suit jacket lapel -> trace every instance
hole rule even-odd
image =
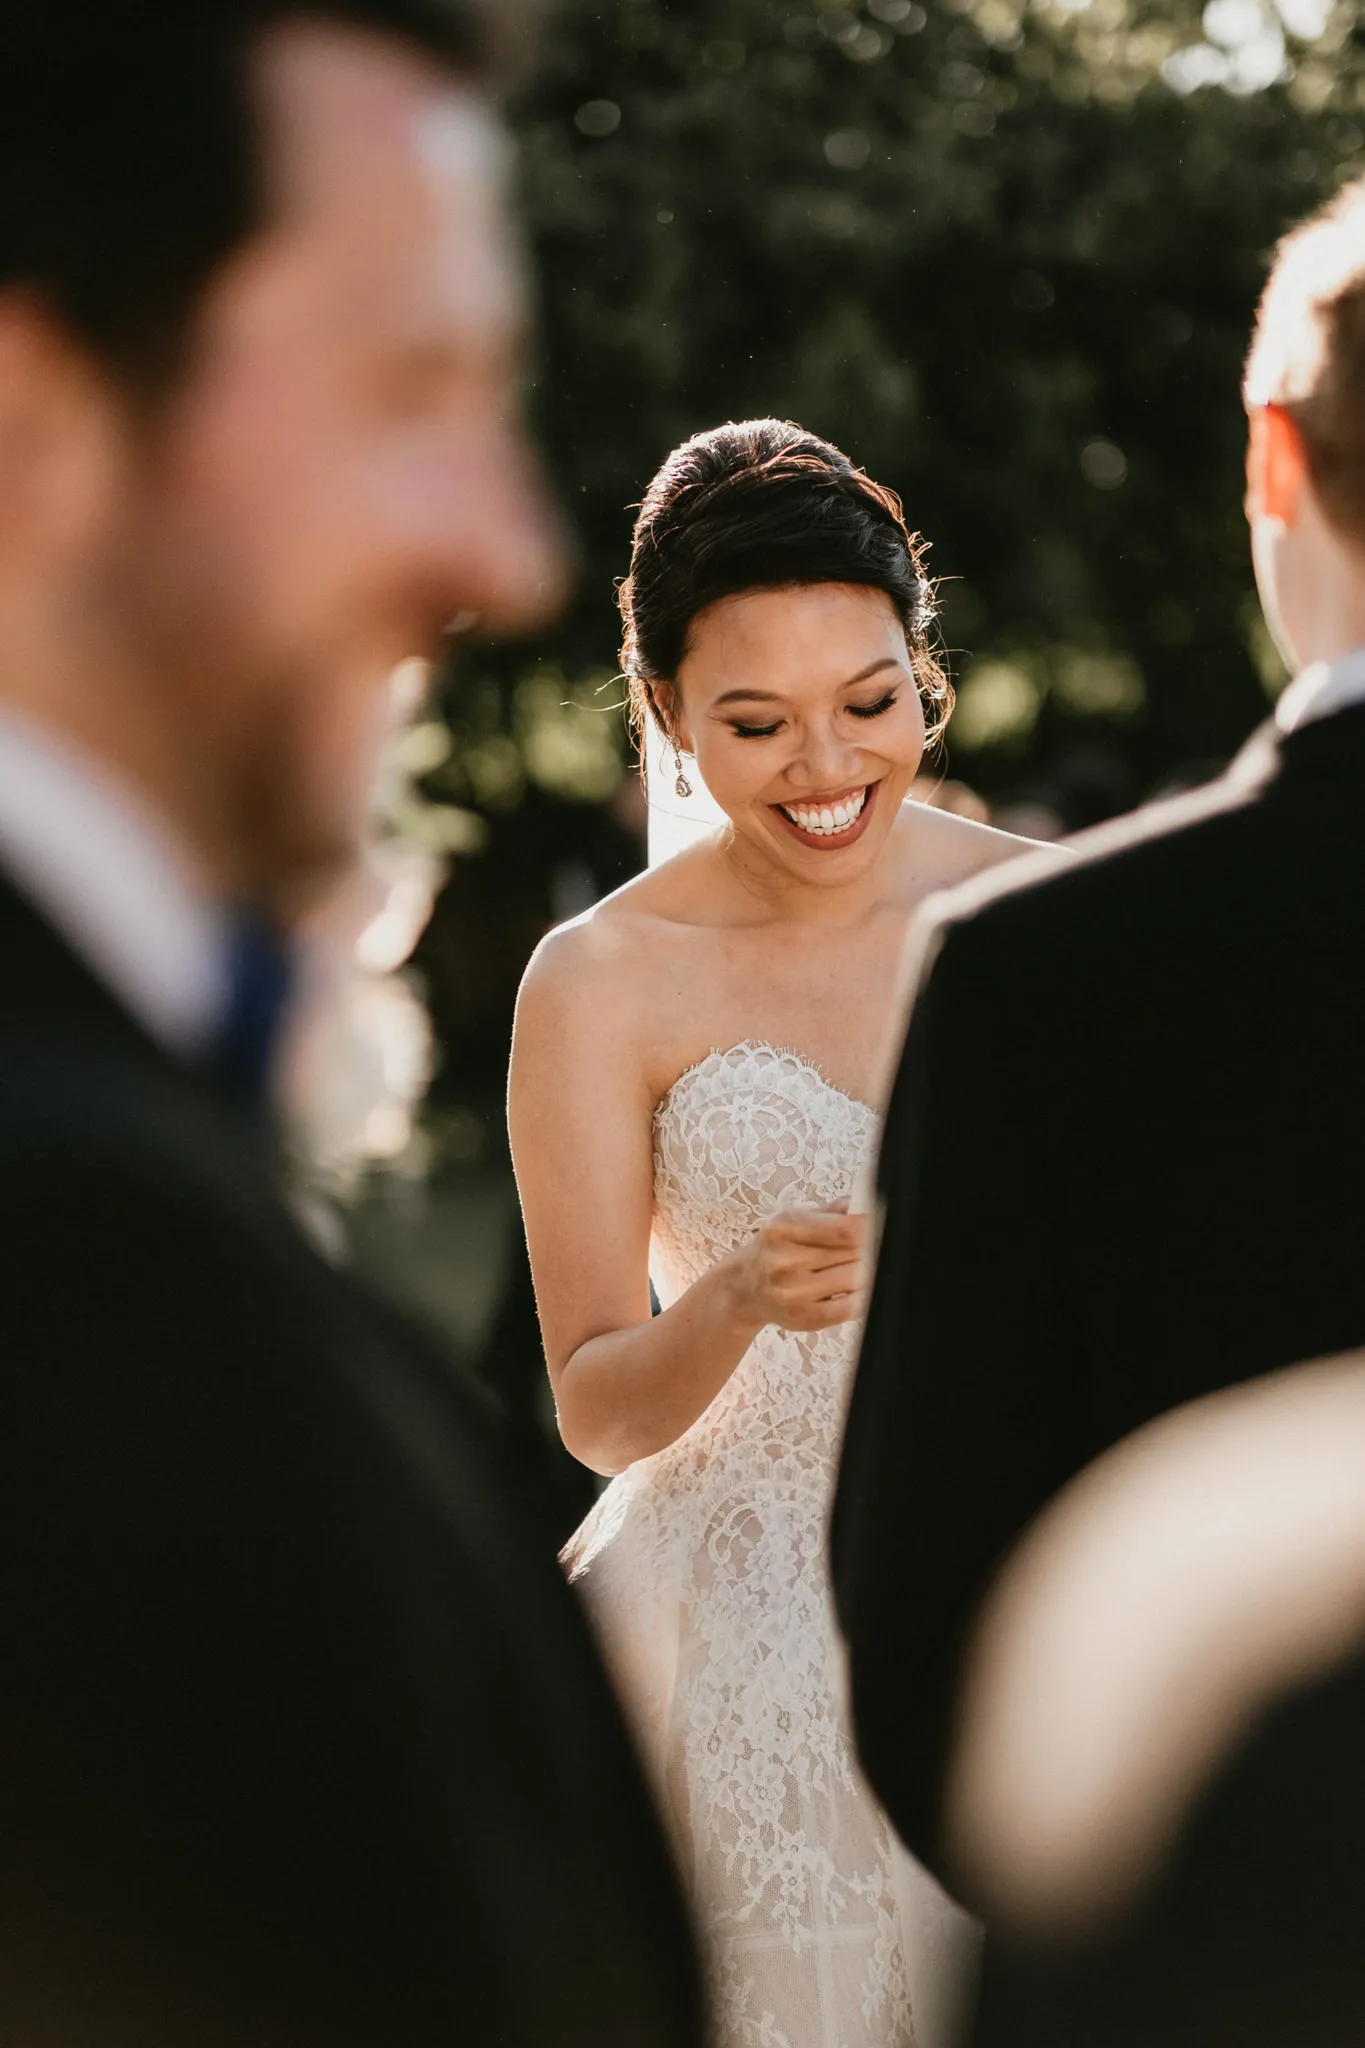
[[[76,952],[40,910],[7,876],[0,872],[0,1029],[58,1016],[120,1037],[130,1050],[138,1049],[164,1060],[172,1057]]]

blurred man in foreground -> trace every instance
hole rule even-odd
[[[0,1448],[0,2035],[9,2043],[189,2043],[693,2044],[700,2030],[689,1936],[648,1800],[576,1607],[513,1509],[498,1447],[423,1344],[313,1257],[275,1200],[262,1097],[287,966],[269,933],[352,858],[393,662],[432,649],[454,612],[528,624],[555,601],[563,570],[511,395],[523,309],[502,211],[486,26],[473,0],[17,0],[0,13]]]
[[[1087,858],[1042,880],[1003,874],[946,899],[931,931],[881,1155],[886,1226],[836,1505],[835,1564],[862,1754],[873,1782],[910,1845],[943,1870],[942,1791],[964,1652],[978,1604],[1006,1552],[1052,1493],[1095,1455],[1161,1411],[1235,1380],[1348,1348],[1365,1339],[1365,1098],[1360,1071],[1365,1002],[1365,185],[1354,186],[1282,248],[1261,311],[1246,384],[1251,418],[1248,507],[1263,601],[1298,681],[1223,781],[1081,840]]]

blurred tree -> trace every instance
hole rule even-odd
[[[1264,715],[1277,664],[1257,620],[1241,515],[1240,366],[1267,252],[1280,231],[1335,185],[1365,140],[1365,28],[1342,0],[1036,0],[562,0],[541,32],[533,78],[513,110],[544,318],[534,402],[554,473],[581,542],[582,575],[577,606],[545,646],[513,658],[469,653],[453,666],[440,699],[456,742],[427,782],[430,795],[494,819],[486,851],[458,857],[456,889],[496,899],[509,844],[523,826],[520,911],[498,920],[513,953],[553,914],[553,868],[586,857],[590,814],[623,770],[611,686],[618,629],[611,592],[626,563],[632,504],[671,445],[721,418],[777,412],[830,436],[901,493],[943,579],[943,628],[963,697],[949,743],[954,771],[994,798],[1050,801],[1073,826],[1125,807],[1166,782],[1212,771]]]
[[[1242,429],[1238,374],[1267,247],[1361,149],[1365,46],[1352,9],[1310,0],[1213,0],[1203,13],[1179,0],[1022,5],[1016,0],[868,0],[864,8],[800,0],[564,1],[553,18],[532,89],[516,113],[545,314],[541,426],[585,549],[581,602],[554,647],[572,668],[612,662],[611,583],[626,561],[630,502],[677,439],[718,419],[768,411],[801,418],[900,489],[945,579],[945,632],[971,683],[971,658],[1015,664],[1014,721],[964,720],[954,759],[998,787],[1040,772],[1081,734],[1114,748],[1140,790],[1191,759],[1227,754],[1265,707],[1259,648],[1248,647],[1246,551],[1238,514]]]

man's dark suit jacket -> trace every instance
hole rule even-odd
[[[689,1927],[644,1784],[577,1606],[519,1509],[494,1433],[425,1344],[311,1251],[275,1197],[269,1148],[240,1111],[153,1045],[16,892],[0,886],[0,2038],[75,2048],[304,2048],[437,2042],[467,2048],[696,2048],[704,2035]]]
[[[1096,1454],[1163,1410],[1227,1383],[1365,1342],[1365,706],[1253,742],[1220,785],[1092,836],[1083,860],[1028,885],[1001,874],[952,898],[912,1015],[879,1167],[886,1225],[839,1483],[833,1538],[837,1596],[849,1647],[858,1742],[870,1778],[910,1847],[939,1865],[939,1801],[963,1649],[978,1602],[1004,1555],[1044,1501]]]

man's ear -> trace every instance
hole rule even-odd
[[[1301,432],[1290,414],[1282,407],[1273,404],[1257,407],[1250,415],[1246,465],[1246,513],[1249,521],[1269,518],[1291,528],[1297,523],[1301,499],[1307,476],[1307,463]]]
[[[0,291],[0,548],[27,561],[81,547],[123,484],[123,414],[113,388],[38,301],[21,289]]]

